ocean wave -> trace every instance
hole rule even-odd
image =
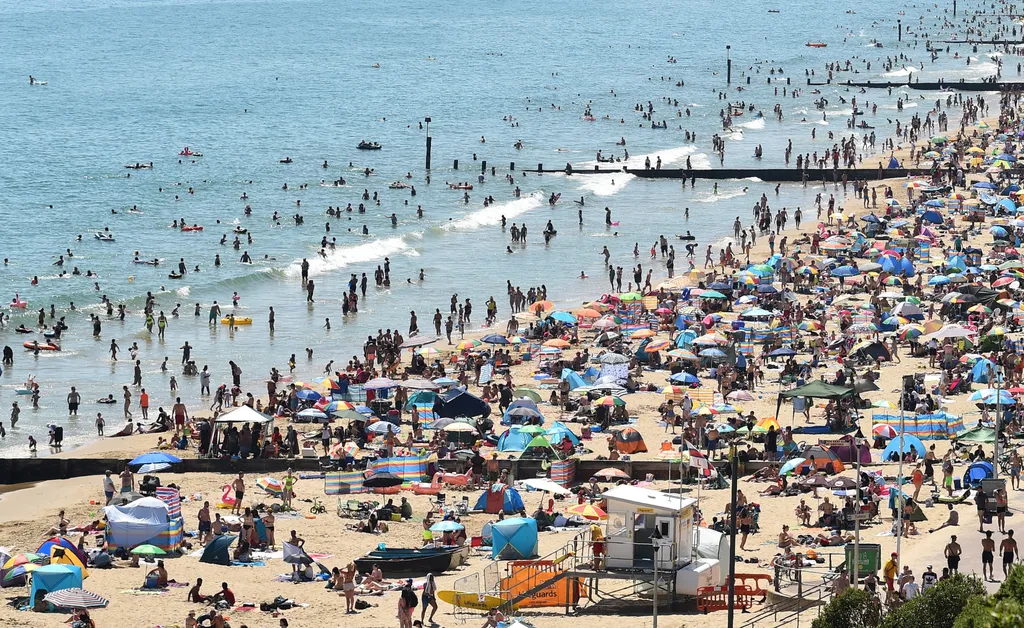
[[[578,189],[597,196],[611,196],[621,191],[628,182],[636,178],[635,175],[624,173],[609,173],[607,174],[591,174],[579,176],[573,178],[580,184]]]
[[[747,129],[752,129],[757,130],[765,128],[765,119],[763,116],[758,118],[751,120],[747,122],[741,123],[737,126]]]
[[[375,239],[365,243],[353,246],[341,247],[333,251],[328,251],[326,258],[317,255],[308,257],[309,267],[309,277],[317,276],[341,269],[354,264],[380,260],[385,257],[403,252],[411,248],[402,236],[381,239]],[[301,276],[301,260],[297,260],[283,270],[285,277],[293,279]]]
[[[606,164],[618,168],[625,166],[629,168],[643,168],[648,157],[653,166],[660,156],[663,168],[676,164],[684,164],[687,157],[693,155],[698,148],[692,144],[674,148],[660,150],[647,154],[631,155],[628,160],[617,161],[613,164]],[[579,165],[579,169],[591,169],[595,166],[607,167],[605,164],[592,160],[583,162]]]
[[[439,228],[444,231],[477,229],[483,227],[500,225],[502,215],[507,219],[513,218],[542,206],[543,192],[536,192],[527,196],[511,201],[503,203],[496,203],[468,214],[460,218],[448,222]]]
[[[720,192],[717,194],[711,194],[705,197],[694,199],[694,202],[705,203],[713,203],[725,200],[728,200],[746,195],[748,192],[745,190],[739,190],[728,192]]]
[[[881,74],[882,77],[901,77],[910,76],[914,72],[918,71],[917,69],[911,66],[910,66],[895,70]]]

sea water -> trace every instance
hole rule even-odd
[[[480,3],[162,0],[0,1],[0,118],[5,156],[0,172],[0,219],[4,224],[0,301],[22,295],[28,311],[15,311],[0,341],[15,349],[15,363],[0,376],[0,421],[16,398],[24,409],[19,424],[0,445],[0,455],[24,455],[28,433],[44,443],[46,423],[64,424],[67,446],[89,440],[96,412],[103,411],[109,433],[121,425],[120,407],[92,403],[132,382],[129,347],[137,342],[152,410],[173,404],[168,378],[175,374],[183,401],[201,410],[198,379],[181,376],[179,347],[188,340],[199,368],[209,364],[216,384],[229,380],[227,360],[236,360],[250,389],[295,353],[302,380],[321,375],[329,359],[340,369],[378,329],[406,329],[413,309],[427,334],[435,307],[447,316],[449,297],[473,300],[475,328],[491,295],[507,318],[506,280],[523,289],[541,285],[567,309],[609,289],[601,249],[606,245],[628,281],[637,262],[655,271],[655,286],[665,277],[664,259],[649,260],[648,249],[662,233],[677,245],[676,273],[685,271],[684,247],[674,236],[690,231],[699,239],[698,267],[707,243],[721,244],[736,215],[749,225],[752,205],[765,193],[773,209],[801,207],[809,218],[815,194],[836,190],[749,181],[697,182],[694,189],[672,180],[643,180],[624,173],[583,176],[526,174],[524,167],[593,168],[597,151],[622,156],[624,136],[632,168],[661,157],[663,167],[719,167],[710,143],[720,124],[727,55],[734,64],[729,102],[752,102],[765,118],[746,111],[727,137],[725,167],[781,167],[783,146],[792,137],[795,152],[825,151],[845,132],[850,108],[839,96],[880,103],[878,114],[865,116],[882,142],[900,119],[932,109],[936,93],[858,92],[832,87],[794,99],[780,93],[806,84],[805,67],[822,79],[824,62],[874,58],[871,72],[839,74],[839,80],[890,77],[877,57],[897,54],[895,10],[907,10],[906,25],[933,31],[950,3],[858,6],[858,15],[845,14],[845,5],[796,0],[775,7],[760,1],[611,3],[564,2]],[[61,353],[25,353],[20,343],[43,337],[13,332],[20,323],[34,328],[37,309],[52,305],[69,323]],[[996,68],[984,51],[972,66],[945,56],[932,66],[922,43],[906,52],[926,65],[914,78],[980,78]],[[141,310],[149,290],[167,315],[180,303],[180,318],[170,320],[165,342],[145,330]],[[350,273],[367,274],[371,286],[357,314],[342,317],[340,303]],[[256,322],[235,331],[206,322],[212,302]],[[530,227],[529,243],[510,252],[502,219]],[[13,392],[31,373],[42,386],[39,410]],[[647,129],[633,105],[650,101],[668,130]],[[69,248],[82,276],[59,278],[55,258]],[[84,395],[79,419],[67,419],[64,398],[72,384]],[[316,285],[315,304],[308,305],[298,277],[305,257]],[[105,317],[101,294],[130,308],[125,322]],[[248,230],[239,251],[218,242],[238,224]],[[391,289],[374,288],[373,271],[389,259]],[[362,202],[367,211],[329,219],[324,210]],[[433,147],[430,185],[424,169],[427,116]],[[174,219],[205,226],[201,233],[183,233],[169,227]],[[168,279],[180,259],[202,271]],[[472,182],[469,202],[444,182]],[[545,246],[541,232],[549,219],[559,233]],[[101,315],[102,335],[93,339],[89,313]],[[139,258],[164,260],[158,267],[131,264],[137,250]],[[381,151],[356,150],[363,139],[383,144]],[[153,161],[154,170],[126,170],[124,164]],[[276,310],[276,334],[267,333],[268,307]],[[397,179],[415,186],[417,192],[387,189]],[[380,193],[380,206],[360,199],[364,190]],[[92,235],[107,227],[117,239],[103,243]],[[108,359],[111,339],[122,348],[117,364]],[[317,256],[324,234],[337,248]],[[604,226],[604,207],[611,208],[617,227]],[[576,199],[585,199],[583,226],[578,225]],[[828,98],[825,120],[811,101]],[[775,102],[785,107],[782,123],[771,114]],[[204,156],[178,158],[184,145]],[[900,95],[910,98],[903,113],[894,110]],[[805,47],[807,41],[827,41],[827,49]],[[343,176],[345,187],[321,187]],[[29,74],[48,84],[29,86]],[[244,250],[255,262],[238,263]],[[583,120],[588,104],[596,121]],[[760,143],[765,159],[752,157]]]

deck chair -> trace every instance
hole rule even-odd
[[[457,516],[467,516],[470,511],[469,496],[463,496],[461,501],[454,504],[455,511]]]
[[[440,514],[444,509],[446,505],[446,493],[438,493],[432,498],[428,498],[431,508],[430,512],[436,512]]]

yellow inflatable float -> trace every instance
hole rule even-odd
[[[236,317],[233,319],[235,325],[251,325],[253,321],[251,317]],[[220,320],[221,324],[226,325],[230,325],[232,320],[228,317],[225,317]]]

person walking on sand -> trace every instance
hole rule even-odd
[[[346,614],[351,614],[356,612],[354,605],[355,597],[355,578],[357,570],[354,562],[350,562],[342,572],[343,583],[342,586],[343,592],[346,599]]]
[[[127,464],[119,475],[121,483],[120,492],[122,494],[129,493],[134,491],[134,475]]]
[[[954,574],[959,573],[958,568],[959,563],[962,552],[962,548],[957,542],[957,536],[951,534],[950,541],[946,546],[944,552],[947,562],[947,566],[950,572]]]
[[[243,478],[244,474],[240,472],[237,477],[232,483],[232,488],[234,492],[235,501],[232,507],[232,514],[240,514],[245,490],[245,484]]]
[[[183,430],[188,416],[187,410],[180,397],[176,397],[175,403],[172,407],[171,413],[174,419],[175,431],[175,437],[177,438],[182,430]]]
[[[1000,544],[1000,550],[1002,557],[1004,579],[1008,574],[1014,562],[1019,558],[1019,551],[1017,543],[1013,536],[1013,529],[1006,531],[1006,536]]]
[[[421,594],[421,616],[420,623],[422,624],[428,605],[432,608],[428,621],[432,626],[434,623],[434,616],[438,608],[436,601],[437,587],[433,573],[428,573],[425,580]]]
[[[981,554],[983,577],[986,580],[990,581],[994,579],[994,558],[995,544],[992,538],[992,531],[985,531],[985,538],[981,539],[982,550]]]
[[[203,506],[198,513],[198,521],[199,543],[205,546],[212,540],[212,525],[210,517],[210,506],[209,501],[205,501]]]

